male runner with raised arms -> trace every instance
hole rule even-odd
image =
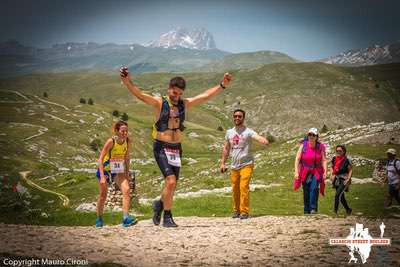
[[[121,80],[132,94],[145,103],[154,107],[156,122],[153,126],[153,151],[155,159],[165,179],[165,184],[161,194],[161,199],[153,201],[153,222],[156,226],[160,224],[162,211],[164,210],[163,223],[163,227],[178,227],[173,219],[171,211],[173,201],[173,197],[181,165],[182,150],[181,146],[183,126],[186,109],[188,109],[205,102],[228,86],[232,78],[229,73],[225,73],[223,79],[220,84],[211,88],[196,96],[185,99],[181,98],[186,85],[185,80],[181,77],[173,77],[170,81],[166,96],[162,97],[152,96],[142,92],[137,85],[132,82],[128,69],[124,66],[120,71]]]

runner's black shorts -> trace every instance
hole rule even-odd
[[[180,167],[172,166],[174,165],[169,164],[167,156],[165,152],[165,148],[166,149],[178,150],[181,159],[182,161],[182,148],[180,143],[176,144],[172,144],[157,140],[153,140],[153,149],[154,157],[165,179],[168,176],[175,175],[177,181],[179,177]]]

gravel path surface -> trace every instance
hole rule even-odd
[[[350,258],[346,246],[329,246],[329,238],[345,238],[356,223],[362,223],[369,228],[369,233],[375,238],[379,238],[380,233],[379,226],[383,220],[357,217],[339,218],[332,218],[322,215],[314,216],[289,216],[285,217],[271,216],[255,217],[245,220],[222,218],[175,217],[179,227],[175,229],[168,229],[158,226],[153,226],[150,220],[140,221],[137,225],[127,228],[120,226],[106,226],[99,230],[94,227],[78,227],[15,225],[0,224],[0,254],[7,254],[30,257],[57,259],[85,259],[92,263],[112,262],[128,266],[280,266],[333,266],[346,265]],[[400,219],[383,219],[386,226],[384,238],[392,238],[392,245],[383,247],[373,246],[367,263],[362,266],[400,266]]]

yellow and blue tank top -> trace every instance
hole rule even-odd
[[[104,170],[109,171],[110,169],[109,162],[110,158],[124,158],[127,152],[128,148],[128,138],[121,144],[120,145],[117,141],[117,136],[113,136],[115,137],[112,137],[113,141],[113,145],[112,147],[106,155],[103,160]]]

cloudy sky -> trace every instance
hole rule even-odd
[[[101,43],[112,42],[122,44],[138,43],[142,44],[158,38],[162,34],[177,27],[196,28],[203,27],[212,33],[219,49],[232,52],[242,52],[264,50],[273,50],[282,52],[301,60],[311,60],[324,58],[350,49],[364,47],[374,44],[385,44],[400,40],[400,26],[398,21],[400,1],[342,0],[328,1],[318,0],[234,1],[207,1],[183,1],[153,0],[139,1],[115,0],[110,1],[94,0],[79,1],[69,0],[1,0],[0,5],[0,41],[15,39],[26,45],[49,47],[53,44],[65,42],[85,42],[92,41]]]

